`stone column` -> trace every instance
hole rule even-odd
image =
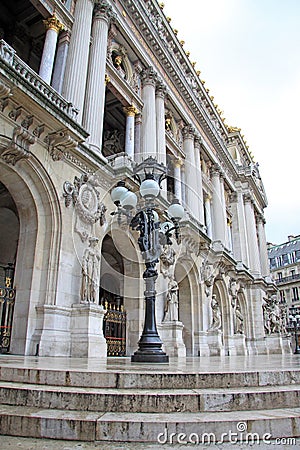
[[[243,198],[243,193],[241,188],[237,186],[237,191],[231,195],[230,202],[231,200],[232,222],[232,231],[233,251],[233,255],[236,260],[241,262],[247,267],[249,267],[248,248],[247,236],[246,227],[246,223]]]
[[[138,113],[135,118],[134,143],[134,160],[137,161],[138,161],[141,154],[141,133],[142,121],[142,117],[140,113]]]
[[[224,245],[225,241],[225,225],[224,208],[224,204],[222,194],[220,178],[220,167],[216,165],[212,169],[212,183],[213,187],[212,198],[212,204],[213,226],[213,240],[217,240],[222,242]]]
[[[246,225],[248,246],[249,262],[250,270],[253,276],[259,277],[261,270],[260,264],[258,243],[257,236],[256,224],[253,206],[253,202],[250,194],[244,195],[245,213]]]
[[[39,71],[39,75],[50,85],[52,74],[53,68],[56,49],[58,34],[63,28],[63,26],[55,16],[53,16],[43,21],[46,28],[46,34],[42,56]]]
[[[270,275],[270,271],[268,257],[267,245],[265,231],[265,220],[262,214],[258,214],[257,218],[258,230],[258,237],[259,249],[261,268],[261,275],[264,277],[269,277]]]
[[[194,143],[195,147],[195,166],[197,183],[198,203],[198,210],[199,214],[198,219],[201,224],[204,224],[204,212],[203,191],[202,179],[201,162],[200,154],[201,152],[201,137],[196,135]]]
[[[197,219],[199,218],[198,198],[197,185],[197,176],[196,172],[195,159],[194,140],[195,132],[194,128],[190,125],[183,128],[183,149],[186,155],[185,164],[186,188],[186,201],[189,212],[192,215]]]
[[[180,201],[178,202],[182,203],[182,192],[181,173],[181,167],[183,163],[182,159],[178,158],[177,157],[174,161],[174,191],[175,197]]]
[[[142,155],[140,155],[144,158],[151,156],[155,158],[157,156],[156,141],[156,109],[155,92],[157,77],[157,75],[153,68],[154,67],[149,67],[142,72],[142,97],[144,104],[142,115]]]
[[[125,143],[125,154],[133,160],[134,158],[134,147],[135,139],[134,141],[135,133],[135,115],[138,111],[133,105],[123,108],[125,113],[126,113],[126,122]]]
[[[51,85],[57,92],[61,93],[62,91],[63,81],[66,64],[67,57],[70,39],[70,35],[66,30],[60,33],[58,42],[56,55]]]
[[[205,209],[206,223],[207,235],[211,240],[212,238],[212,226],[211,207],[211,200],[212,198],[208,193],[205,197]]]
[[[62,93],[65,98],[72,103],[75,107],[80,110],[77,119],[80,123],[82,119],[86,83],[88,64],[90,41],[93,8],[94,0],[77,0],[74,15],[74,20],[67,59]]]
[[[166,165],[166,148],[165,125],[165,105],[166,87],[161,81],[157,83],[156,90],[156,120],[157,142],[157,161]]]
[[[84,108],[83,125],[90,134],[88,141],[91,148],[100,153],[102,142],[103,122],[105,99],[105,78],[108,32],[110,22],[114,15],[111,7],[103,0],[95,5],[92,32],[92,44],[90,50],[90,55],[89,59],[87,84],[86,91]]]
[[[220,176],[220,185],[221,199],[223,212],[222,212],[224,220],[224,232],[225,230],[224,237],[224,244],[227,249],[229,248],[228,231],[227,226],[228,228],[227,214],[226,205],[225,192],[224,181],[224,177],[221,173]]]

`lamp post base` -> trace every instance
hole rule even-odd
[[[162,350],[161,353],[155,353],[145,352],[137,350],[131,357],[131,362],[144,363],[169,363],[169,356],[165,354]]]

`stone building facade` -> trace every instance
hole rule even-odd
[[[289,307],[300,306],[300,235],[295,236],[293,235],[288,236],[288,241],[281,244],[268,244],[268,251],[270,270],[271,274],[278,289],[278,294],[280,299],[280,303],[285,304]]]
[[[136,232],[129,230],[127,222],[110,213],[116,210],[110,196],[111,189],[122,179],[134,192],[139,190],[132,173],[136,164],[151,156],[168,167],[168,177],[163,182],[156,210],[162,219],[171,199],[177,197],[184,206],[186,213],[180,230],[181,241],[161,250],[157,287],[156,316],[159,332],[168,355],[179,356],[257,354],[290,351],[283,330],[266,328],[266,308],[275,292],[275,286],[270,277],[264,225],[264,211],[267,201],[259,171],[238,128],[227,126],[199,75],[160,4],[153,0],[34,0],[1,0],[0,11],[0,263],[3,272],[1,313],[8,329],[10,350],[14,354],[49,356],[106,357],[110,333],[122,341],[123,354],[130,355],[136,349],[144,318],[144,299],[143,264],[137,242]],[[166,301],[173,298],[173,312],[166,314]],[[11,305],[5,304],[7,292],[11,292]]]

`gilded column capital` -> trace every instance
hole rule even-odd
[[[64,29],[64,27],[62,23],[53,15],[53,16],[48,18],[48,19],[43,20],[43,23],[46,29],[47,30],[51,29],[58,33]]]
[[[183,131],[182,129],[184,139],[194,139],[195,135],[195,129],[191,124],[184,126]]]
[[[173,166],[177,168],[179,168],[183,166],[183,159],[179,157],[175,157],[173,160]]]
[[[126,116],[130,117],[134,117],[138,112],[138,110],[132,105],[128,106],[123,108],[123,109],[126,114]]]
[[[99,2],[95,4],[94,9],[94,18],[99,20],[100,19],[105,20],[108,22],[113,22],[116,18],[116,14],[114,13],[112,8],[106,0],[100,0]]]
[[[152,66],[149,66],[141,72],[141,78],[143,86],[149,84],[155,87],[157,82],[158,75],[157,74]]]

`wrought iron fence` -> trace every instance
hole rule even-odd
[[[4,283],[1,281],[0,290],[0,353],[5,353],[9,352],[10,348],[14,306],[15,302],[15,297],[16,293],[13,287],[13,282],[14,268],[12,264],[10,264],[6,267],[0,267],[4,272]]]
[[[104,335],[106,339],[107,345],[107,356],[126,356],[126,313],[123,309],[123,306],[115,305],[109,305],[106,301],[105,308],[107,311],[104,317]]]

